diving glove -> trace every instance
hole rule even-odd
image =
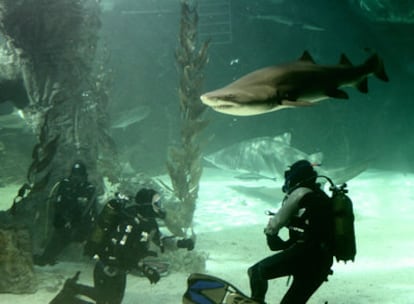
[[[151,284],[156,284],[160,279],[160,275],[156,269],[148,265],[144,264],[142,267],[142,271],[144,275],[144,276],[148,278]]]

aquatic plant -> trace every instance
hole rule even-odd
[[[167,168],[171,181],[174,195],[177,197],[181,205],[171,211],[167,221],[168,228],[177,234],[185,234],[184,230],[191,227],[194,213],[198,196],[199,182],[202,174],[201,153],[199,137],[201,131],[207,126],[208,122],[202,117],[206,107],[199,100],[204,76],[202,71],[208,59],[207,53],[209,41],[204,42],[201,46],[198,45],[197,36],[198,14],[196,1],[181,0],[181,18],[179,35],[178,39],[179,45],[176,50],[175,56],[179,75],[179,85],[178,89],[181,114],[181,132],[180,145],[170,147],[168,155]]]

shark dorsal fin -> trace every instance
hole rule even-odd
[[[291,133],[287,132],[284,133],[280,135],[274,136],[272,139],[272,141],[280,143],[287,145],[290,145],[291,143]]]
[[[315,63],[315,62],[312,57],[308,51],[304,51],[304,52],[300,58],[298,59],[301,61],[313,63]]]
[[[340,64],[342,65],[349,66],[353,66],[351,62],[347,57],[345,54],[341,54],[340,60]]]

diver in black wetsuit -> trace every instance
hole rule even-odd
[[[57,258],[64,249],[72,242],[84,242],[92,226],[96,216],[96,193],[95,188],[92,184],[88,182],[88,176],[85,164],[80,161],[76,161],[72,166],[70,176],[59,182],[53,187],[50,204],[50,208],[54,210],[53,223],[54,230],[44,250],[43,254],[34,256],[34,263],[41,266],[49,264],[55,264]]]
[[[333,229],[331,208],[329,198],[316,182],[317,175],[309,161],[302,160],[293,164],[285,173],[285,182],[283,189],[286,195],[279,211],[270,219],[265,231],[267,242],[271,250],[280,251],[275,254],[264,259],[249,268],[248,273],[250,279],[251,295],[252,299],[260,303],[264,303],[268,285],[268,280],[284,276],[293,276],[293,282],[280,303],[285,304],[300,304],[305,303],[327,278],[330,273],[333,260],[332,248],[333,244]],[[278,236],[278,232],[283,227],[287,227],[289,231],[289,239],[285,241]]]
[[[185,248],[191,251],[194,247],[193,239],[185,239],[177,240],[173,237],[163,237],[159,230],[156,218],[165,218],[166,214],[162,207],[159,194],[151,189],[142,189],[136,193],[135,204],[130,204],[128,197],[118,194],[105,205],[100,214],[85,246],[85,255],[92,256],[98,259],[94,269],[94,287],[76,283],[79,274],[67,280],[62,291],[49,303],[54,304],[75,303],[120,304],[124,296],[126,284],[127,273],[132,270],[138,269],[148,278],[151,284],[157,283],[160,278],[158,271],[142,260],[146,257],[158,255],[149,249],[151,242],[163,249],[176,248]],[[80,295],[90,298],[93,302],[78,299]]]
[[[160,277],[157,271],[141,261],[147,256],[151,256],[155,253],[149,251],[149,235],[141,221],[135,215],[128,212],[125,207],[129,202],[129,198],[121,194],[117,193],[114,198],[107,202],[101,212],[91,233],[85,246],[85,254],[96,259],[97,261],[94,268],[93,277],[94,285],[90,286],[76,283],[79,276],[79,272],[71,279],[66,280],[64,287],[59,293],[50,303],[55,304],[77,303],[120,304],[124,296],[126,285],[128,271],[135,269],[139,269],[149,279],[150,283],[157,283]],[[89,298],[89,300],[81,300],[78,296],[83,296]]]

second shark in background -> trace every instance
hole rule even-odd
[[[344,183],[353,178],[368,168],[370,163],[368,160],[359,162],[350,166],[339,167],[335,168],[327,168],[323,163],[323,152],[308,154],[292,146],[291,145],[291,133],[286,133],[273,137],[258,137],[242,141],[205,156],[204,159],[218,168],[229,171],[234,172],[237,178],[241,175],[245,180],[249,175],[253,179],[257,179],[262,178],[274,180],[283,180],[285,170],[293,163],[299,160],[305,159],[318,166],[317,170],[320,175],[326,175],[333,179],[334,182],[338,184]]]

